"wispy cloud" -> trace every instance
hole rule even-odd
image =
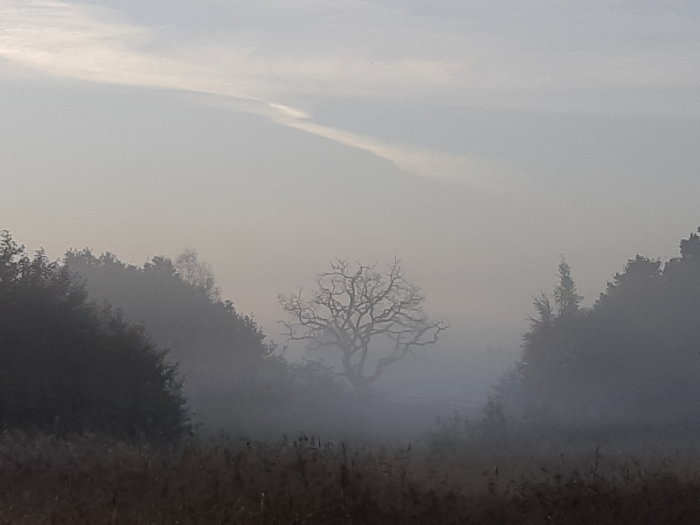
[[[488,159],[480,159],[434,151],[402,147],[357,134],[315,123],[307,119],[294,116],[288,116],[274,119],[285,125],[316,135],[321,136],[350,147],[366,151],[391,162],[403,171],[434,180],[454,182],[465,182],[473,186],[502,191],[509,190],[522,183],[522,174],[507,165]]]
[[[0,0],[0,58],[43,74],[93,82],[168,89],[225,96],[236,110],[259,114],[287,126],[372,153],[415,175],[494,187],[513,174],[499,162],[407,147],[315,122],[312,115],[287,101],[323,96],[340,97],[368,96],[386,100],[401,100],[406,106],[436,103],[557,110],[689,114],[700,115],[697,93],[700,71],[694,64],[700,48],[693,24],[678,13],[660,19],[621,4],[622,15],[606,17],[606,2],[592,2],[585,11],[570,3],[532,2],[526,10],[519,2],[498,1],[496,7],[481,0],[445,2],[442,7],[416,0],[399,9],[366,0],[309,0],[292,4],[278,2],[264,14],[285,19],[274,20],[275,34],[256,27],[240,26],[233,34],[182,35],[173,27],[148,27],[132,23],[116,10],[93,5],[49,0]],[[653,39],[656,44],[650,51],[645,39]],[[511,10],[511,17],[502,17],[502,10]]]
[[[216,67],[211,58],[198,61],[193,56],[178,58],[151,49],[159,49],[159,32],[125,22],[114,10],[46,0],[26,1],[5,0],[0,3],[0,57],[44,74],[101,83],[179,90],[226,96],[236,110],[262,115],[281,125],[297,129],[354,148],[366,151],[390,162],[403,171],[420,176],[483,185],[492,185],[487,178],[476,177],[475,162],[462,156],[430,151],[419,151],[313,122],[310,115],[300,109],[270,100],[265,94],[272,96],[283,86],[292,90],[296,79],[304,77],[311,82],[333,77],[363,78],[361,64],[350,61],[304,59],[272,67],[269,63],[252,58],[245,49],[226,48],[226,59]],[[438,73],[436,65],[398,62],[390,67],[372,66],[365,72],[372,76],[372,70],[394,82],[413,82],[416,75],[431,78]],[[222,73],[222,67],[224,71],[236,70],[237,75]],[[264,75],[257,73],[262,69],[269,69]]]

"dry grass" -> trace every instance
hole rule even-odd
[[[324,444],[308,437],[269,443],[224,442],[183,446],[175,450],[161,451],[86,438],[63,440],[50,437],[29,438],[6,434],[0,445],[0,523],[157,523],[354,524],[461,523],[490,524],[517,523],[676,524],[700,522],[700,481],[685,457],[666,458],[652,457],[624,460],[592,451],[589,455],[552,458],[474,454],[456,461],[413,450],[348,449],[341,445]]]

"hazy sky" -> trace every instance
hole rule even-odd
[[[678,240],[700,225],[700,8],[698,1],[411,0],[401,1],[312,0],[243,2],[232,0],[106,0],[100,1],[0,0],[0,225],[33,250],[42,244],[56,258],[69,247],[108,250],[135,264],[155,254],[173,255],[190,246],[213,265],[223,291],[244,312],[252,312],[273,333],[282,314],[276,302],[277,293],[296,291],[337,256],[384,264],[399,255],[411,279],[425,289],[429,312],[450,322],[454,334],[479,334],[479,338],[501,345],[524,327],[532,296],[551,288],[561,253],[571,262],[581,292],[592,301],[608,278],[636,253],[665,258],[675,255]]]

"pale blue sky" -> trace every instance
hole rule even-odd
[[[451,345],[457,352],[463,334],[477,334],[478,344],[517,344],[533,295],[552,286],[560,254],[567,255],[584,296],[593,301],[607,279],[637,252],[664,259],[675,254],[678,240],[700,224],[700,8],[698,2],[604,1],[387,1],[325,0],[236,2],[232,1],[102,1],[0,0],[0,153],[2,192],[0,224],[33,249],[44,245],[55,257],[70,247],[109,250],[136,264],[155,254],[175,255],[185,247],[195,247],[213,266],[225,293],[245,312],[254,312],[273,335],[281,314],[275,297],[307,284],[336,256],[383,264],[400,255],[412,279],[426,290],[429,311],[453,325]]]

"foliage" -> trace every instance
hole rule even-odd
[[[424,298],[420,290],[406,279],[397,259],[385,274],[378,273],[372,266],[357,264],[355,269],[345,261],[339,260],[331,264],[330,271],[320,274],[317,280],[317,287],[310,299],[303,299],[301,291],[298,295],[280,296],[280,303],[292,320],[284,323],[287,328],[289,341],[305,341],[314,349],[329,349],[339,351],[342,370],[341,374],[358,390],[362,390],[379,378],[386,367],[398,362],[415,349],[435,343],[439,335],[446,327],[444,323],[430,320],[422,309]]]
[[[187,429],[184,402],[174,367],[164,363],[164,354],[149,342],[141,328],[128,324],[108,309],[101,309],[88,302],[86,288],[73,280],[67,268],[49,260],[41,250],[33,258],[5,231],[0,237],[0,420],[5,427],[42,430],[62,433],[92,431],[128,438],[169,439],[179,437]]]
[[[123,313],[126,318],[146,325],[150,335],[157,341],[170,349],[171,357],[180,362],[188,374],[195,372],[196,362],[205,364],[209,361],[244,360],[259,362],[272,354],[274,348],[265,342],[265,335],[253,319],[238,313],[231,302],[220,300],[214,279],[206,265],[199,264],[193,251],[187,251],[176,259],[176,264],[166,257],[156,256],[141,267],[124,263],[115,254],[107,253],[97,256],[88,249],[79,251],[71,250],[65,256],[66,265],[87,283],[90,296],[95,300],[108,302]]]
[[[681,242],[681,253],[664,264],[639,255],[629,260],[621,273],[617,273],[591,309],[581,309],[568,265],[560,266],[560,282],[554,293],[557,309],[555,314],[547,298],[542,295],[534,301],[538,313],[524,337],[520,363],[502,389],[508,392],[508,404],[535,419],[548,415],[565,422],[586,424],[653,425],[700,426],[700,324],[696,321],[700,316],[700,236],[692,234]]]
[[[232,302],[221,299],[211,268],[200,261],[193,250],[187,250],[173,261],[167,257],[156,256],[141,266],[125,264],[115,254],[107,253],[97,256],[88,249],[68,251],[65,258],[66,265],[86,281],[91,298],[109,303],[119,310],[128,321],[143,323],[149,336],[158,344],[169,349],[169,359],[177,363],[184,378],[183,389],[199,423],[214,426],[227,419],[243,426],[246,418],[259,417],[258,409],[277,402],[285,385],[291,381],[286,364],[274,354],[274,346],[266,341],[265,334],[253,318],[238,313]]]
[[[214,274],[210,266],[206,263],[199,260],[197,252],[192,249],[186,249],[176,258],[174,267],[179,277],[186,283],[202,291],[212,300],[216,300],[220,299],[220,291],[216,285]]]
[[[356,402],[334,376],[315,364],[291,364],[275,353],[274,345],[268,343],[262,330],[252,318],[238,313],[231,302],[220,298],[212,272],[190,249],[173,260],[163,257],[154,257],[142,266],[128,265],[112,254],[95,255],[88,250],[68,252],[66,263],[85,280],[91,297],[115,305],[128,320],[143,323],[149,336],[160,345],[169,348],[169,358],[178,363],[184,378],[183,387],[200,435],[224,429],[239,436],[254,437],[278,436],[283,433],[295,433],[311,428],[324,431],[324,435],[354,434],[359,421],[365,421],[367,406]],[[341,421],[337,416],[340,410],[346,415]]]
[[[569,317],[575,315],[579,310],[580,304],[583,297],[578,294],[576,288],[571,272],[571,266],[562,258],[558,267],[559,277],[559,283],[554,291],[555,303],[557,307],[557,313],[559,318]]]

